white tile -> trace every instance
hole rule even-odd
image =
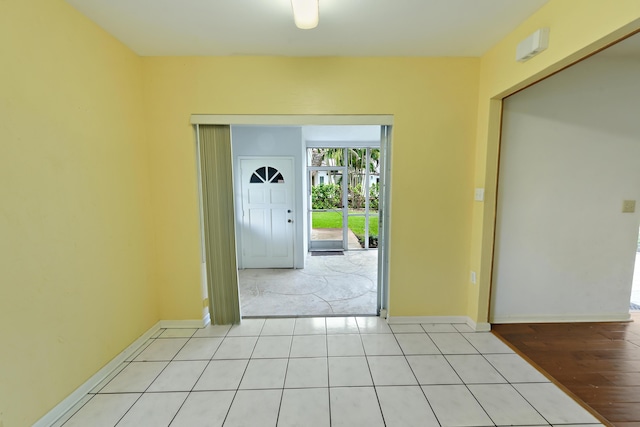
[[[342,335],[327,335],[328,353],[329,356],[357,356],[364,355],[364,351],[360,335],[350,334],[344,334]]]
[[[465,385],[435,385],[422,387],[429,402],[439,421],[443,427],[454,426],[460,427],[473,426],[490,426],[494,425],[491,420]]]
[[[408,362],[420,384],[425,385],[435,385],[458,384],[462,384],[462,381],[447,361],[442,355],[417,355],[415,356],[407,356]]]
[[[208,363],[205,361],[173,361],[167,366],[151,385],[147,391],[152,392],[183,391],[190,391],[203,372]]]
[[[404,356],[369,356],[367,358],[372,377],[375,385],[418,385],[417,381]]]
[[[403,354],[393,334],[371,334],[367,335],[361,335],[361,338],[364,349],[366,355],[401,355]]]
[[[405,355],[430,354],[440,354],[440,352],[436,346],[426,333],[419,334],[415,333],[405,333],[401,334],[394,334],[401,348]]]
[[[511,383],[547,382],[549,382],[549,380],[526,361],[523,358],[516,354],[488,354],[484,357]]]
[[[291,390],[285,389],[282,396],[282,400],[278,420],[278,427],[297,427],[301,426],[310,427],[330,427],[329,392],[327,388],[312,388],[310,389]]]
[[[118,427],[143,427],[166,426],[170,423],[173,418],[189,394],[183,391],[179,393],[145,393],[140,398],[126,414],[118,424]]]
[[[293,336],[290,357],[327,357],[327,350],[326,335],[303,335],[301,336]]]
[[[264,325],[266,319],[243,319],[239,325],[233,325],[227,334],[228,337],[233,336],[259,336]]]
[[[224,425],[226,427],[247,427],[256,426],[265,427],[276,426],[281,398],[282,394],[282,390],[239,390],[234,399]]]
[[[325,358],[307,358],[289,359],[286,376],[285,388],[298,388],[321,387],[328,387],[328,364],[326,356]]]
[[[226,336],[232,325],[208,325],[207,327],[203,328],[197,330],[193,337],[222,337]]]
[[[388,333],[388,334],[392,333],[391,329],[385,319],[378,317],[356,317],[356,321],[361,334],[369,334],[376,333],[374,334]]]
[[[222,338],[191,338],[177,354],[174,360],[207,360],[211,359],[223,340]]]
[[[170,329],[165,329],[162,334],[159,335],[158,338],[190,338],[194,335],[197,330],[196,328],[172,328]]]
[[[338,387],[329,389],[330,397],[331,427],[339,427],[343,426],[347,427],[360,426],[374,427],[379,426],[383,427],[384,423],[376,395],[373,387],[348,387],[342,388]]]
[[[132,362],[124,369],[110,382],[99,393],[114,393],[137,392],[144,392],[166,366],[169,362]]]
[[[500,375],[486,359],[481,355],[447,355],[446,358],[465,384],[478,384],[507,383],[506,379]]]
[[[479,352],[484,354],[495,353],[515,353],[511,349],[498,338],[489,332],[480,332],[476,333],[464,333],[462,334]]]
[[[326,320],[327,334],[358,334],[359,330],[356,321],[354,317],[327,317]]]
[[[386,427],[426,427],[430,426],[439,427],[439,424],[420,387],[416,386],[387,386],[385,387],[376,387],[377,394],[385,421]]]
[[[240,389],[260,389],[283,388],[288,359],[251,359],[248,365],[243,378],[240,384]]]
[[[314,317],[312,318],[297,318],[295,322],[294,335],[307,335],[326,334],[326,322],[324,317]]]
[[[424,333],[424,331],[419,324],[391,324],[390,327],[394,333]]]
[[[466,324],[461,323],[459,324],[453,324],[453,327],[459,332],[475,332],[475,330],[473,328]]]
[[[552,383],[529,383],[527,384],[514,384],[513,386],[549,423],[554,424],[599,423],[594,417],[577,403]]]
[[[295,318],[284,318],[280,319],[266,319],[264,326],[261,332],[261,335],[292,335],[294,330]]]
[[[438,348],[442,354],[476,354],[479,352],[459,333],[429,333],[428,335]]]
[[[453,324],[445,323],[428,323],[426,324],[421,324],[424,331],[429,332],[441,333],[444,332],[459,332]]]
[[[468,385],[469,389],[496,425],[512,425],[516,424],[527,425],[541,425],[546,423],[545,419],[509,384],[483,384],[481,385]]]
[[[346,386],[368,386],[373,384],[367,361],[365,357],[331,357],[328,359],[329,367],[329,384],[331,387]]]
[[[107,395],[96,395],[68,420],[64,425],[66,427],[84,427],[88,426],[95,427],[113,427],[124,414],[130,409],[140,396],[140,394],[109,394]]]
[[[235,391],[209,391],[205,392],[191,392],[188,397],[172,422],[170,427],[221,427],[223,423],[235,394]]]
[[[208,365],[200,378],[195,385],[194,390],[236,390],[238,387],[248,364],[248,360],[244,359],[240,360],[212,360]]]
[[[214,354],[213,359],[246,359],[250,358],[258,338],[259,337],[226,337],[220,345],[218,349]]]
[[[156,339],[143,351],[134,359],[136,362],[149,361],[171,361],[175,356],[186,343],[188,339],[180,338],[171,338],[169,339]]]
[[[285,358],[289,357],[292,337],[290,336],[261,336],[258,340],[251,358]]]

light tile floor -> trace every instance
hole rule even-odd
[[[344,255],[320,256],[307,256],[304,269],[245,269],[238,272],[242,316],[314,316],[337,315],[369,315],[376,314],[377,304],[377,285],[378,251],[375,249],[365,250],[344,251]]]
[[[79,426],[152,426],[334,426],[495,426],[601,425],[595,418],[490,333],[473,333],[467,325],[447,324],[388,325],[377,317],[314,318],[247,319],[237,326],[210,326],[204,329],[167,329],[161,331],[92,391],[55,425],[68,427]]]

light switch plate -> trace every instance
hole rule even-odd
[[[625,213],[634,213],[635,211],[636,201],[634,200],[624,200],[623,203],[622,212]]]
[[[484,188],[476,188],[475,191],[474,196],[474,200],[477,201],[484,201]]]

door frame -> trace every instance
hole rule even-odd
[[[389,306],[390,278],[389,251],[391,244],[390,234],[391,226],[391,194],[392,190],[391,179],[391,160],[392,130],[394,123],[394,115],[235,115],[198,114],[191,114],[189,124],[194,125],[261,125],[284,126],[327,125],[376,125],[381,126],[381,166],[380,185],[381,189],[379,234],[378,287],[378,314],[386,319]],[[206,287],[203,291],[203,298],[208,298]],[[195,160],[199,163],[199,155],[196,150]],[[200,212],[203,207],[200,203]]]

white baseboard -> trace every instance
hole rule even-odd
[[[160,328],[173,328],[177,329],[190,328],[204,328],[209,322],[208,318],[209,316],[208,314],[205,318],[198,320],[195,319],[191,320],[163,320],[159,321]]]
[[[514,316],[497,316],[491,319],[491,323],[499,324],[520,323],[559,323],[582,322],[623,322],[628,321],[632,318],[629,313],[619,313],[617,314],[578,315],[536,315]]]
[[[467,325],[469,326],[477,332],[487,332],[491,331],[491,324],[487,322],[481,322],[475,323],[472,319],[468,318]]]
[[[452,324],[466,324],[474,330],[478,332],[487,332],[491,330],[491,325],[486,322],[477,323],[467,316],[389,316],[386,321],[390,324],[414,324],[418,323],[433,324],[447,323]]]
[[[96,386],[127,359],[131,355],[133,354],[157,332],[161,327],[159,322],[158,322],[137,339],[90,378],[33,425],[33,427],[47,427],[52,425],[78,402],[82,399]]]
[[[432,324],[443,323],[454,323],[458,324],[462,323],[466,324],[468,322],[469,318],[465,316],[388,316],[387,321],[391,324],[405,324],[428,323]]]
[[[35,423],[32,427],[48,427],[52,425],[63,416],[81,400],[102,381],[106,378],[151,338],[161,329],[168,328],[203,328],[209,324],[209,313],[202,320],[161,320],[154,325],[95,374]]]

